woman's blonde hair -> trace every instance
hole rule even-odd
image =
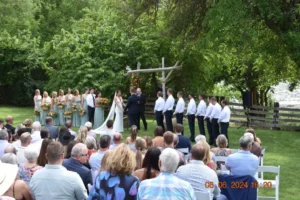
[[[142,168],[143,160],[143,154],[145,154],[146,148],[146,142],[145,140],[141,138],[137,138],[135,143],[136,151],[137,149],[136,154],[136,166],[135,170]]]
[[[78,132],[78,134],[76,138],[74,139],[77,141],[81,143],[85,143],[87,136],[88,131],[87,127],[83,126],[81,126]]]
[[[134,125],[130,127],[130,134],[131,142],[137,141],[136,140],[138,133],[138,129],[136,125]]]
[[[109,156],[111,153],[111,151],[109,150],[107,151],[106,151],[101,161],[101,169],[100,167],[99,172],[103,171],[107,171],[108,169],[108,165],[107,160]]]
[[[62,92],[64,95],[64,90],[60,89],[59,92],[59,96]]]
[[[55,95],[57,98],[57,92],[55,91],[52,92],[52,97]]]
[[[131,175],[136,166],[136,162],[134,154],[130,148],[125,144],[120,144],[117,148],[112,151],[108,157],[106,163],[107,161],[107,171],[109,171],[117,175]]]
[[[219,148],[226,148],[228,144],[228,141],[225,135],[221,134],[217,137],[216,142],[216,143]]]
[[[205,155],[203,160],[204,164],[208,165],[211,161],[210,148],[209,144],[205,141],[202,140],[200,141],[196,144],[201,144],[203,147],[205,151]]]
[[[33,121],[30,119],[25,119],[25,122],[24,120],[23,124],[25,127],[30,127],[32,125]]]

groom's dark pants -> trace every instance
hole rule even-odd
[[[93,123],[94,119],[94,116],[95,108],[88,106],[88,112],[89,122]]]
[[[130,127],[134,125],[138,125],[136,124],[137,122],[137,114],[128,114],[128,118],[130,123]]]

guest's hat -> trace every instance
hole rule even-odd
[[[74,140],[75,136],[73,135],[68,131],[69,132],[65,132],[63,133],[59,136],[59,140],[62,145],[68,145],[69,142],[73,140]]]
[[[16,165],[9,164],[5,163],[0,163],[0,196],[2,196],[11,186],[16,178],[18,170],[18,166]]]

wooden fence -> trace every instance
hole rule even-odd
[[[266,128],[270,128],[276,130],[282,129],[287,130],[300,131],[300,109],[288,108],[280,107],[277,102],[273,107],[254,105],[248,109],[243,107],[243,105],[239,103],[230,103],[229,108],[230,106],[231,112],[231,118],[230,122],[236,126],[247,126],[255,128],[260,127]],[[145,114],[149,116],[154,116],[154,109],[156,98],[147,97],[147,103],[145,106]],[[188,100],[185,100],[187,106]]]

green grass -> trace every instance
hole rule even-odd
[[[281,166],[280,181],[280,200],[295,200],[300,198],[298,197],[300,181],[299,152],[297,148],[300,144],[300,137],[299,132],[278,131],[266,130],[256,130],[258,137],[262,140],[263,146],[266,150],[265,156],[264,165],[278,166],[279,165]],[[29,118],[34,119],[33,109],[29,108],[11,107],[0,107],[0,118],[4,118],[8,115],[12,115],[15,119],[14,124],[15,126],[20,123],[24,122],[24,119]],[[231,127],[229,130],[229,136],[230,144],[231,148],[238,148],[238,140],[244,132],[243,129],[238,129],[235,127]],[[142,129],[139,133],[140,136],[153,136],[153,131],[156,125],[156,124],[152,119],[148,119],[148,131],[145,133]],[[275,193],[274,189],[259,189],[259,195],[262,196],[262,195],[273,196]],[[187,126],[187,122],[185,122],[185,135],[189,135],[188,127]],[[265,179],[274,178],[273,174],[265,174]],[[124,137],[125,138],[129,135],[128,130],[125,130]],[[199,130],[196,126],[196,133],[199,134]]]

